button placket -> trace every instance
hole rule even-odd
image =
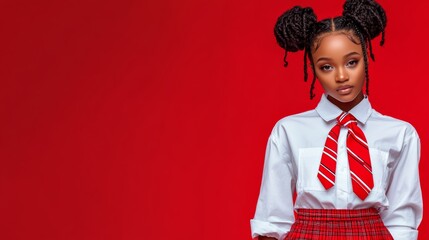
[[[350,178],[347,170],[348,164],[348,160],[346,147],[346,138],[348,130],[345,127],[341,127],[339,136],[338,141],[337,165],[336,178],[337,195],[338,199],[337,203],[343,208],[347,208],[348,190],[348,178]]]

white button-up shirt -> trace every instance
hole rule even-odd
[[[274,126],[268,140],[266,150],[262,181],[258,200],[255,215],[251,222],[252,237],[265,236],[283,239],[294,222],[294,209],[300,208],[323,209],[359,209],[372,207],[378,209],[385,225],[396,240],[410,240],[417,239],[418,233],[417,229],[422,219],[422,196],[419,178],[420,140],[415,128],[409,123],[381,114],[374,110],[366,97],[350,111],[356,118],[367,139],[373,172],[374,186],[367,198],[363,201],[353,193],[346,148],[347,128],[341,127],[338,143],[338,152],[335,185],[327,191],[320,182],[317,175],[326,138],[330,130],[336,123],[336,118],[343,112],[327,99],[325,94],[321,99],[316,109],[282,118]],[[295,191],[296,195],[295,203],[293,200]]]

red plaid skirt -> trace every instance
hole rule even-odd
[[[377,210],[373,208],[369,208],[367,209],[352,210],[344,209],[297,209],[297,217],[295,222],[292,226],[290,232],[286,235],[285,240],[297,239],[302,240],[385,240],[393,240],[393,238],[386,227],[384,225]]]

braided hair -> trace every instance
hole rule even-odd
[[[295,6],[282,14],[278,18],[274,28],[274,33],[277,43],[285,50],[284,59],[284,67],[288,67],[287,56],[287,52],[296,52],[300,50],[304,50],[304,81],[308,80],[307,66],[308,58],[311,64],[313,75],[310,91],[310,99],[314,98],[314,86],[316,78],[316,73],[312,55],[312,51],[318,49],[321,39],[327,34],[333,32],[344,32],[349,36],[350,40],[357,44],[361,44],[365,64],[366,94],[369,95],[369,82],[368,65],[367,46],[369,47],[370,57],[375,62],[371,41],[373,39],[382,33],[382,38],[380,42],[380,46],[384,45],[385,37],[385,29],[387,21],[386,15],[384,10],[378,3],[373,0],[346,0],[343,6],[343,11],[342,16],[317,21],[317,17],[312,8],[308,7]],[[355,40],[356,37],[359,41]]]

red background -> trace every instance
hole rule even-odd
[[[284,116],[314,108],[320,97],[320,85],[316,86],[318,96],[309,101],[309,83],[303,83],[302,52],[289,55],[289,68],[283,68],[283,50],[277,46],[273,34],[274,23],[282,12],[296,4],[313,6],[320,19],[340,14],[343,1],[296,0],[292,1],[190,1],[140,1],[50,0],[34,1],[17,0],[0,2],[1,50],[0,131],[0,239],[80,239],[250,239],[250,220],[253,216],[260,185],[266,141],[275,122]],[[425,127],[423,114],[427,114],[427,56],[429,52],[426,33],[428,1],[408,0],[407,4],[380,0],[389,15],[385,46],[378,47],[380,37],[373,41],[376,62],[370,62],[370,101],[378,111],[410,122],[418,129],[422,143],[421,180],[425,199],[427,194],[428,147],[429,129]],[[429,239],[427,225],[424,220],[420,228],[420,239]]]

